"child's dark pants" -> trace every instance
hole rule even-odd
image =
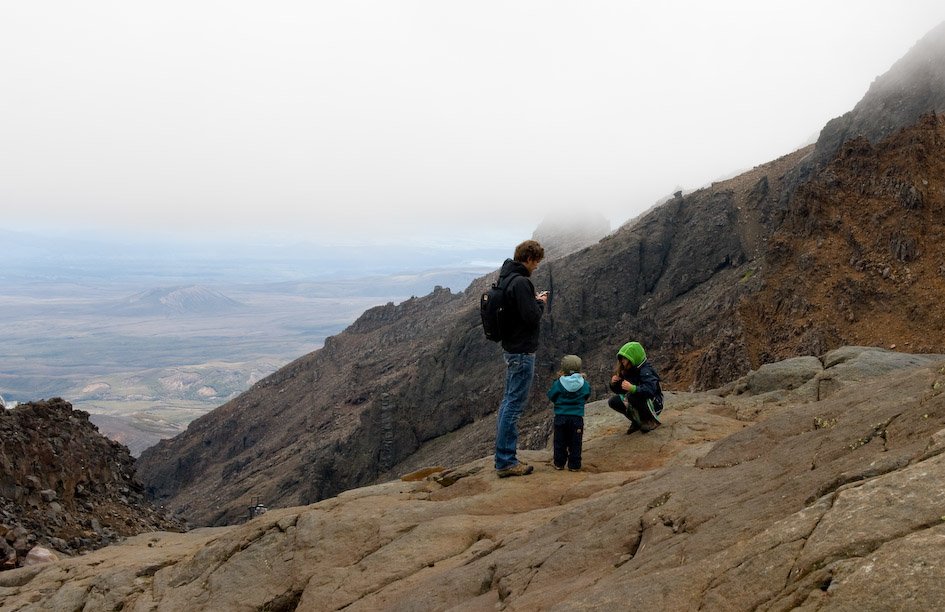
[[[613,395],[608,401],[608,406],[615,411],[620,413],[630,420],[633,425],[639,428],[641,423],[641,418],[636,409],[626,403],[617,395]]]
[[[584,425],[584,417],[571,415],[554,415],[553,461],[556,466],[561,467],[567,465],[568,469],[577,470],[581,468],[582,456],[582,440]]]

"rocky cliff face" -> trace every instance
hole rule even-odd
[[[814,154],[794,172],[793,183],[805,182],[812,171],[823,166],[833,159],[847,141],[862,137],[874,144],[898,132],[902,127],[914,124],[923,114],[945,112],[945,21],[927,34],[902,58],[873,82],[863,99],[849,112],[828,122],[820,134]]]
[[[166,518],[146,501],[141,483],[134,478],[134,461],[125,447],[103,437],[89,421],[88,413],[72,409],[68,402],[56,398],[52,400],[22,404],[12,409],[0,409],[0,563],[3,569],[21,565],[30,549],[39,545],[66,555],[87,552],[114,542],[126,536],[159,529],[180,529],[180,524]]]
[[[432,468],[375,486],[352,490],[310,506],[274,510],[243,525],[176,534],[145,534],[83,557],[0,573],[0,597],[10,610],[80,609],[255,610],[572,610],[633,608],[660,610],[934,610],[945,600],[945,567],[941,562],[945,465],[945,357],[904,354],[847,346],[819,357],[805,356],[767,365],[713,393],[669,393],[662,427],[648,434],[625,435],[626,421],[599,401],[588,406],[582,472],[554,471],[547,448],[523,452],[537,470],[525,478],[497,479],[488,456],[450,470]]]
[[[817,354],[850,343],[937,352],[945,349],[945,326],[932,305],[943,290],[942,182],[945,144],[941,117],[930,115],[906,126],[898,113],[883,118],[893,126],[880,141],[849,140],[822,165],[810,162],[830,148],[828,130],[815,147],[790,154],[734,178],[671,200],[588,248],[542,265],[534,277],[535,286],[552,291],[542,329],[532,401],[521,424],[523,449],[544,446],[549,432],[543,391],[550,383],[561,354],[581,354],[598,398],[602,398],[616,347],[632,338],[642,341],[669,390],[716,388],[767,362],[806,352]],[[224,524],[241,520],[256,496],[272,507],[307,504],[351,488],[432,464],[454,465],[489,454],[494,437],[494,416],[505,380],[499,348],[485,340],[478,325],[478,296],[494,278],[486,276],[458,295],[441,289],[427,296],[372,309],[321,349],[294,362],[189,427],[186,432],[143,453],[138,471],[153,496],[196,524]],[[933,93],[915,98],[916,110],[935,103],[943,82],[933,68],[905,71],[912,90]],[[921,65],[926,53],[940,53],[945,30],[938,28],[890,72],[902,83],[899,67]],[[854,113],[867,126],[883,114],[870,101],[888,88],[875,86]]]

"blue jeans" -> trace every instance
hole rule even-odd
[[[495,447],[495,466],[497,470],[505,469],[514,466],[519,463],[516,456],[516,452],[518,436],[518,422],[527,400],[534,374],[535,354],[523,354],[503,353],[507,366],[507,375],[504,396],[498,412],[497,423],[497,431]]]

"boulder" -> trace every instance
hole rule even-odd
[[[40,546],[34,546],[27,554],[23,563],[24,566],[36,565],[49,562],[58,561],[59,557],[54,553],[48,549]]]
[[[811,380],[825,368],[819,359],[812,356],[802,356],[774,363],[764,364],[756,371],[748,375],[747,384],[747,389],[750,394],[757,395],[774,391],[787,391],[795,389]]]

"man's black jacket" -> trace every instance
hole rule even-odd
[[[505,306],[500,322],[503,332],[502,348],[509,353],[534,353],[538,346],[540,320],[544,310],[544,303],[536,299],[534,287],[529,277],[530,273],[523,263],[507,259],[500,270],[499,283],[501,285],[506,277],[513,276],[508,283],[505,295]]]

